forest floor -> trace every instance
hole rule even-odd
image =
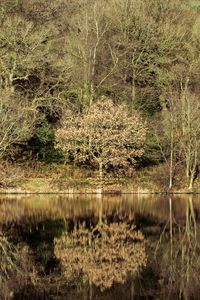
[[[184,177],[181,171],[176,176],[173,189],[169,191],[168,188],[168,182],[169,182],[167,169],[165,165],[160,165],[136,170],[132,176],[108,174],[104,176],[103,180],[101,181],[98,176],[98,172],[94,170],[85,168],[78,168],[71,165],[46,164],[39,162],[30,162],[22,164],[11,165],[2,161],[0,171],[0,193],[83,193],[114,193],[118,194],[123,193],[165,193],[169,192],[176,193],[188,193],[186,182],[183,179]],[[194,184],[194,188],[193,192],[200,192],[200,178],[197,177]]]

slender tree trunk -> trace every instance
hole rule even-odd
[[[173,183],[173,171],[174,165],[173,167],[174,155],[174,135],[173,128],[172,126],[170,136],[170,159],[169,174],[169,191],[172,187]],[[173,126],[173,123],[172,125]]]
[[[131,93],[132,99],[131,98],[132,102],[132,109],[135,109],[135,105],[136,107],[135,103],[136,95],[136,91],[135,82],[136,78],[134,66],[134,63],[135,57],[133,53],[132,62],[131,61],[132,65],[132,89]]]
[[[135,79],[135,75],[133,71],[132,89],[132,109],[135,109],[135,102],[136,94]]]
[[[99,165],[99,177],[98,192],[97,190],[98,194],[98,198],[101,198],[102,197],[102,193],[103,179],[103,164],[100,160]]]
[[[99,162],[99,177],[100,179],[101,185],[102,187],[103,177],[103,163],[101,162]]]
[[[94,95],[95,93],[94,88],[94,84],[92,81],[90,84],[90,88],[89,103],[90,108],[91,107],[93,103],[94,99]]]
[[[194,158],[193,158],[189,176],[189,191],[192,191],[193,187],[193,185],[195,178],[196,172],[198,161],[198,145],[194,145],[194,146],[196,149],[194,151]]]

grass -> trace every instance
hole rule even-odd
[[[1,192],[16,191],[39,192],[43,193],[48,192],[68,192],[69,189],[75,189],[80,192],[85,192],[84,190],[90,189],[95,191],[95,189],[102,185],[104,190],[110,192],[114,191],[121,192],[122,190],[127,191],[131,191],[160,192],[168,190],[169,179],[167,166],[164,164],[152,167],[148,167],[137,170],[130,176],[125,175],[127,174],[120,175],[109,173],[106,174],[101,182],[98,176],[98,171],[84,167],[76,167],[72,165],[48,164],[36,161],[32,161],[22,164],[14,165],[14,166],[5,162],[2,162],[0,172],[0,184]],[[174,190],[187,191],[187,185],[184,179],[183,170],[179,170],[174,181]],[[198,177],[194,185],[195,190],[200,189],[200,182]]]

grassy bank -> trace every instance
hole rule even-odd
[[[31,162],[19,165],[12,165],[4,162],[1,164],[0,179],[0,193],[102,193],[150,193],[169,192],[168,188],[168,178],[166,166],[162,165],[136,170],[132,176],[108,174],[104,176],[102,182],[98,176],[98,172],[84,167],[78,168],[71,165],[63,165],[53,164],[49,165],[38,162]],[[180,174],[176,176],[176,181],[174,181],[174,187],[170,192],[188,192],[187,188],[187,184],[183,179],[183,175],[180,170]],[[198,177],[194,184],[194,192],[200,191],[200,181]]]

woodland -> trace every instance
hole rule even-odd
[[[96,170],[101,179],[105,174],[119,174],[129,176],[148,168],[159,170],[159,177],[165,177],[167,189],[171,190],[179,178],[191,192],[199,176],[200,128],[200,2],[188,0],[107,0],[1,0],[0,7],[0,154],[1,164],[0,185],[4,185],[4,178],[11,173],[14,167],[28,163],[34,165],[41,163],[49,166],[53,164],[85,168]]]

